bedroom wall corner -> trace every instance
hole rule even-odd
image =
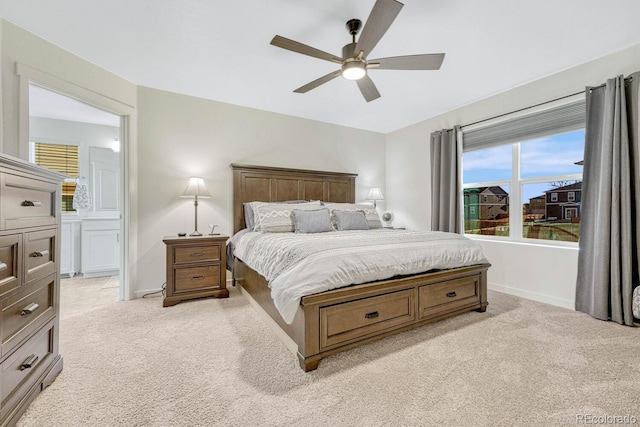
[[[393,132],[386,136],[387,168],[387,190],[390,196],[389,207],[395,214],[397,223],[412,228],[428,230],[430,226],[430,135],[433,131],[472,123],[525,108],[582,91],[588,86],[601,84],[607,79],[619,74],[628,75],[640,69],[640,44],[638,44],[546,77],[502,92],[465,106],[461,106],[441,115]],[[567,308],[573,308],[577,270],[577,248],[554,247],[550,245],[518,244],[511,242],[481,240],[492,266],[487,273],[490,288]],[[522,274],[520,266],[525,266],[529,274]]]
[[[198,213],[198,230],[206,235],[209,224],[220,224],[218,231],[228,236],[232,232],[232,163],[357,173],[356,186],[356,201],[364,201],[370,186],[378,186],[385,192],[385,136],[381,134],[268,112],[145,87],[138,87],[139,188],[139,253],[138,266],[140,281],[136,284],[135,295],[140,296],[147,292],[160,289],[165,279],[164,261],[165,249],[162,238],[182,232],[191,233],[194,229],[194,208],[193,199],[180,198],[190,176],[202,176],[212,198],[199,200]]]

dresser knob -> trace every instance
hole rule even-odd
[[[40,206],[43,204],[39,201],[34,201],[26,200],[22,202],[22,206],[29,206],[31,207]]]
[[[37,303],[33,302],[28,305],[21,310],[21,314],[22,316],[26,315],[31,314],[37,310],[38,310],[39,306]]]
[[[450,292],[446,294],[446,296],[452,298],[457,296],[457,295],[455,291],[451,292]]]
[[[370,319],[377,318],[379,316],[379,312],[377,311],[376,311],[369,313],[365,314],[365,318]]]
[[[8,267],[6,263],[2,262],[0,262],[0,271],[4,271],[7,270]]]
[[[205,278],[204,274],[199,276],[192,276],[191,280],[201,280]]]
[[[34,251],[31,255],[31,257],[43,257],[48,255],[49,253],[48,249],[43,251]]]
[[[34,354],[33,354],[28,357],[28,358],[24,360],[20,368],[21,371],[33,367],[37,362],[39,358],[39,357]]]
[[[205,255],[205,252],[201,251],[203,252],[198,252],[190,253],[190,256],[193,257],[199,257]]]

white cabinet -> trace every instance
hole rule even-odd
[[[119,274],[120,262],[120,219],[84,219],[82,223],[82,272],[84,277],[95,277],[113,275]]]
[[[61,228],[61,244],[60,259],[61,275],[67,275],[71,278],[80,271],[80,230],[81,220],[63,220]]]

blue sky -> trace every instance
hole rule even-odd
[[[521,172],[522,178],[531,178],[558,175],[582,173],[582,167],[573,163],[583,160],[584,144],[584,130],[566,133],[532,140],[521,143]],[[469,183],[489,181],[510,180],[512,172],[512,145],[505,145],[483,150],[474,151],[463,154],[463,183]],[[551,188],[548,183],[542,184],[526,184],[523,189],[523,202],[527,202],[531,198],[541,195],[547,190]]]

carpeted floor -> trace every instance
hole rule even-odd
[[[595,320],[583,314],[491,291],[487,313],[472,312],[324,359],[316,372],[302,373],[295,358],[262,321],[245,298],[233,287],[229,299],[202,299],[163,309],[161,296],[117,303],[117,288],[104,287],[105,283],[90,285],[66,283],[62,285],[60,348],[65,367],[57,380],[34,401],[17,425],[22,426],[239,426],[486,426],[575,425],[590,417],[632,416],[640,422],[640,329]]]

